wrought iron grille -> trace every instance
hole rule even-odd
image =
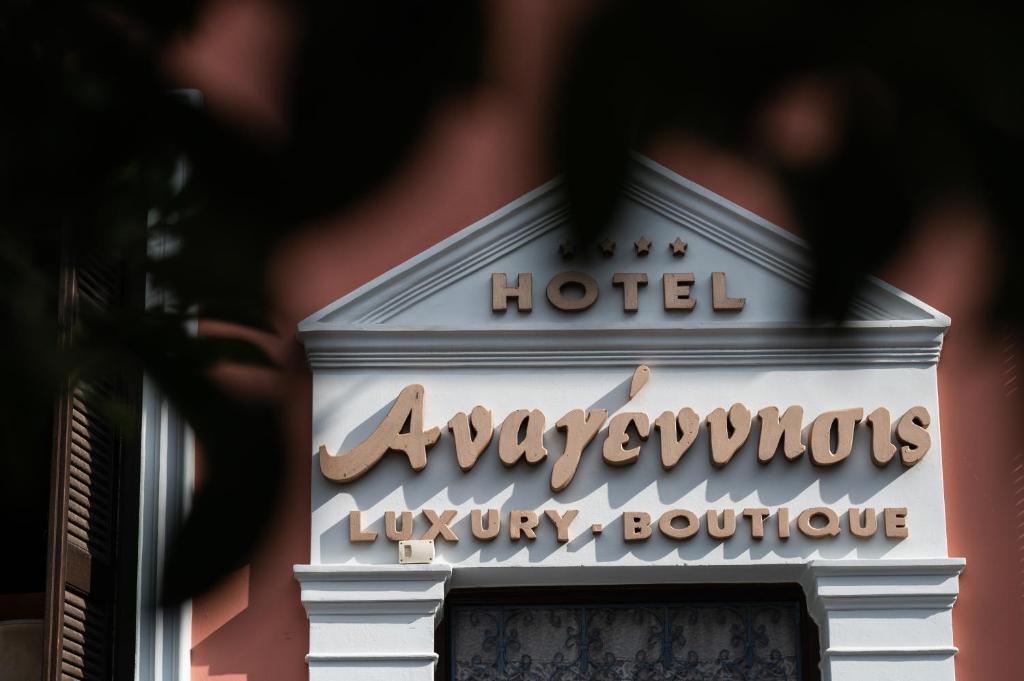
[[[799,607],[794,603],[676,603],[654,604],[532,605],[456,605],[450,613],[450,656],[453,681],[800,681],[801,673]]]

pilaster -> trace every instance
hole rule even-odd
[[[952,639],[952,608],[958,595],[958,577],[965,564],[962,558],[915,560],[817,560],[809,562],[803,580],[810,614],[820,627],[822,681],[862,681],[866,679],[912,681],[955,681],[954,656],[957,651]]]
[[[451,566],[442,564],[362,566],[347,565],[296,565],[293,571],[301,586],[301,599],[310,621],[310,649],[307,658],[310,681],[337,681],[355,679],[362,681],[429,681],[433,679],[437,656],[434,650],[434,632],[452,573]]]

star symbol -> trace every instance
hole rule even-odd
[[[687,247],[687,243],[679,238],[677,237],[674,241],[669,244],[670,247],[674,256],[679,257],[685,255]]]
[[[566,240],[560,243],[559,248],[561,255],[563,259],[570,259],[574,257],[575,251],[574,245],[568,240]]]
[[[612,256],[614,253],[616,245],[614,241],[606,237],[598,246],[602,253],[606,256]]]
[[[646,256],[650,253],[651,242],[642,236],[634,245],[638,256]]]

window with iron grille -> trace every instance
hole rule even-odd
[[[718,589],[708,586],[697,600],[685,600],[692,587],[676,590],[624,589],[615,594],[594,592],[548,592],[512,602],[505,599],[461,597],[449,606],[446,615],[447,650],[442,678],[458,681],[670,681],[806,681],[817,678],[815,660],[808,660],[809,642],[805,612],[799,599],[767,586],[769,593],[751,591],[752,598],[745,599],[733,589],[729,599],[708,598]],[[771,601],[764,597],[783,596]]]

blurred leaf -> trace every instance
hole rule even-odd
[[[266,536],[279,502],[284,471],[282,454],[285,444],[279,422],[279,407],[275,404],[243,404],[195,385],[174,387],[169,393],[176,402],[191,405],[185,412],[202,447],[203,479],[193,499],[192,509],[180,533],[173,540],[166,559],[163,598],[164,604],[176,604],[208,590],[233,571],[245,565]],[[208,409],[211,416],[205,419],[196,413],[196,409]]]
[[[272,331],[267,266],[282,240],[305,225],[362,200],[400,170],[443,105],[481,82],[487,6],[470,0],[359,3],[298,0],[286,4],[300,28],[286,90],[284,129],[264,136],[173,94],[159,62],[167,41],[193,29],[205,2],[94,2],[11,0],[0,11],[0,69],[8,95],[0,106],[0,324],[13,331],[0,340],[0,378],[23,389],[0,396],[2,455],[24,457],[30,477],[48,465],[52,397],[69,376],[126,364],[149,372],[193,427],[209,468],[189,522],[168,558],[166,596],[172,603],[195,594],[245,562],[269,524],[280,488],[284,449],[277,404],[241,401],[212,382],[209,369],[222,361],[273,368],[273,360],[247,340],[190,337],[184,324],[198,315]],[[631,151],[641,150],[663,131],[678,131],[743,157],[779,179],[814,252],[816,276],[810,311],[821,318],[841,319],[865,275],[895,253],[921,211],[935,201],[958,195],[982,200],[997,222],[1001,280],[994,313],[1024,329],[1024,275],[1016,262],[1021,249],[1018,192],[1024,121],[1019,7],[998,10],[947,2],[862,5],[840,8],[807,2],[741,4],[610,2],[598,4],[572,47],[552,114],[548,141],[556,168],[564,172],[573,225],[587,237],[602,237],[620,203]],[[62,349],[57,342],[57,254],[64,248],[128,264],[174,301],[176,311],[124,309],[82,316],[73,347]],[[765,123],[767,113],[808,81],[831,106],[836,143],[816,155],[796,158]],[[158,236],[168,245],[161,254],[147,256],[146,244]],[[242,509],[235,500],[256,497],[262,502]]]
[[[112,0],[98,3],[13,1],[0,8],[0,69],[8,96],[0,105],[0,320],[16,333],[5,336],[0,373],[8,384],[26,386],[1,397],[3,454],[33,460],[32,470],[44,471],[50,455],[50,418],[57,389],[72,376],[88,376],[130,366],[149,373],[192,427],[202,448],[207,470],[189,521],[167,560],[166,596],[175,602],[204,590],[248,559],[271,519],[281,480],[283,446],[276,404],[242,401],[211,382],[209,368],[224,362],[271,368],[277,365],[257,345],[237,338],[189,336],[185,323],[198,315],[270,331],[267,267],[282,239],[308,222],[343,208],[380,186],[408,157],[440,105],[477,84],[482,58],[483,6],[473,1],[360,3],[311,0],[286,4],[301,27],[285,103],[286,128],[280,135],[262,136],[177,95],[160,62],[166,42],[190,31],[207,4],[193,0],[183,2]],[[66,249],[145,274],[179,312],[125,307],[109,310],[81,310],[70,347],[59,347],[57,317],[57,255]],[[101,403],[109,418],[124,422],[124,404]],[[253,508],[242,509],[232,502],[246,497],[262,500]],[[166,247],[147,257],[147,244],[158,237]]]
[[[565,179],[574,225],[588,238],[599,238],[614,218],[628,166],[628,151],[641,149],[660,132],[672,129],[743,157],[779,178],[813,252],[816,280],[809,302],[811,316],[837,320],[843,318],[865,275],[879,268],[908,238],[915,220],[937,200],[953,195],[990,199],[1000,217],[1016,231],[1018,218],[1005,212],[1009,196],[1000,187],[1003,178],[1019,178],[1017,166],[1000,161],[994,149],[1018,149],[1024,106],[1020,75],[1023,53],[1015,27],[1019,25],[1019,7],[1004,14],[957,3],[872,4],[847,11],[805,1],[747,6],[715,3],[638,3],[605,1],[585,27],[561,86],[552,124],[553,156]],[[839,142],[816,156],[797,162],[782,143],[763,130],[764,112],[790,94],[794,85],[812,81],[836,107],[827,122]],[[984,149],[975,144],[980,129],[989,137]],[[1020,288],[1007,280],[1005,290]],[[988,169],[999,167],[998,179]]]
[[[280,405],[273,401],[240,399],[218,386],[208,371],[216,363],[229,362],[264,367],[277,366],[260,347],[241,338],[214,336],[191,336],[186,330],[184,319],[170,314],[154,313],[107,316],[94,312],[86,317],[79,333],[79,351],[86,354],[81,363],[86,376],[93,371],[103,376],[112,362],[143,367],[192,428],[201,453],[202,475],[191,512],[178,536],[173,538],[167,557],[164,585],[164,600],[173,605],[210,588],[226,575],[246,563],[263,538],[277,509],[283,472],[284,441],[279,420]],[[259,499],[257,504],[239,503],[245,499]]]

